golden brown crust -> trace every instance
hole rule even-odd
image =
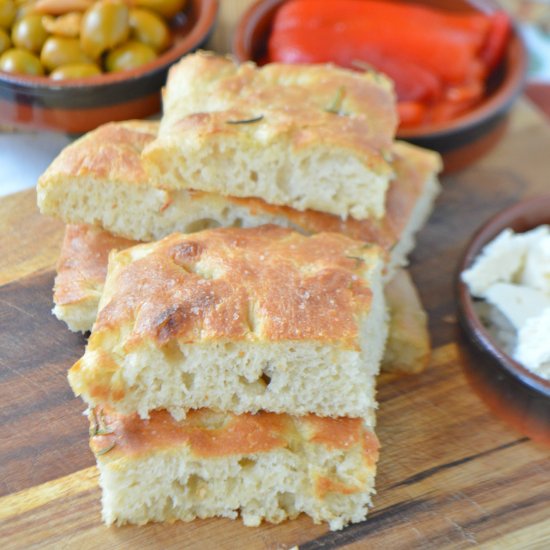
[[[381,260],[381,250],[375,245],[366,245],[339,234],[321,234],[305,237],[276,225],[249,229],[217,229],[186,236],[175,234],[151,245],[143,245],[113,255],[112,276],[108,280],[104,298],[105,305],[99,313],[89,345],[91,350],[101,346],[104,335],[128,323],[132,328],[126,346],[128,350],[146,338],[161,346],[174,339],[185,343],[215,340],[256,340],[265,342],[285,340],[305,340],[334,341],[355,348],[359,325],[358,317],[367,313],[371,302],[371,292],[361,275],[369,273]]]
[[[63,150],[40,178],[38,184],[38,188],[46,188],[57,183],[59,178],[71,178],[91,175],[95,178],[116,182],[120,182],[125,185],[150,185],[149,179],[142,164],[140,155],[144,147],[155,139],[158,128],[158,123],[154,122],[136,120],[106,124],[87,134]]]
[[[54,289],[54,300],[57,305],[75,304],[94,296],[98,297],[102,292],[107,271],[108,256],[112,249],[122,250],[139,243],[120,237],[116,237],[105,231],[91,226],[68,224],[66,228],[63,243],[57,265],[57,273]]]
[[[170,70],[164,98],[164,114],[158,141],[152,148],[162,147],[163,139],[191,132],[205,141],[210,136],[233,138],[257,130],[253,124],[228,124],[228,121],[250,120],[261,116],[267,140],[286,140],[294,151],[321,143],[343,148],[367,162],[372,170],[386,173],[388,168],[383,153],[390,150],[397,125],[395,98],[390,81],[382,76],[346,70],[332,65],[303,65],[269,64],[258,68],[252,61],[238,65],[232,59],[205,52],[198,52],[183,59]]]
[[[353,419],[349,418],[336,418],[322,417],[311,414],[302,417],[302,421],[308,426],[309,434],[308,441],[321,444],[330,449],[345,449],[362,442],[363,435],[362,424],[362,420],[358,418]]]
[[[117,458],[121,456],[133,457],[187,444],[196,458],[208,458],[267,452],[276,449],[307,443],[322,445],[331,450],[347,450],[357,445],[362,445],[365,459],[370,465],[377,461],[379,443],[375,434],[365,428],[360,419],[340,418],[322,418],[311,415],[301,417],[265,412],[237,415],[229,413],[217,413],[207,409],[191,410],[184,420],[176,421],[166,410],[153,411],[148,420],[140,419],[137,414],[121,415],[110,410],[97,408],[90,415],[90,445],[94,453],[107,458]],[[346,491],[342,488],[328,488],[321,478],[320,483],[324,491],[333,490]]]

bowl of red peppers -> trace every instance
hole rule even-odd
[[[486,153],[504,133],[509,109],[522,90],[527,68],[527,55],[524,45],[509,16],[493,0],[316,0],[261,0],[250,7],[239,23],[234,37],[233,52],[239,61],[252,60],[260,64],[272,62],[295,63],[331,63],[358,71],[375,71],[385,73],[394,83],[400,120],[398,137],[442,153],[447,172],[462,168]]]

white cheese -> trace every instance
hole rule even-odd
[[[496,307],[511,323],[518,331],[522,327],[529,318],[539,315],[542,309],[546,307],[550,307],[550,296],[538,290],[526,286],[507,283],[496,283],[487,289],[485,293],[485,297],[488,302]]]
[[[550,379],[550,226],[544,225],[523,234],[516,234],[510,229],[505,229],[491,242],[484,247],[470,268],[462,273],[462,279],[467,285],[472,295],[486,300],[494,309],[495,314],[487,315],[491,320],[492,330],[497,332],[503,348],[508,351],[516,344],[513,353],[514,358],[526,367],[542,377]],[[502,314],[517,331],[517,338],[500,328],[499,323],[495,323],[493,317],[498,319],[498,314]]]
[[[513,357],[527,368],[543,378],[550,379],[550,308],[547,307],[542,313],[527,320],[523,327],[519,330],[517,346]]]
[[[471,267],[462,273],[462,279],[467,285],[472,295],[478,297],[484,297],[485,293],[490,286],[498,282],[512,282],[523,266],[525,255],[534,237],[533,232],[517,235],[510,229],[505,229],[492,241],[483,248]]]
[[[527,252],[525,260],[525,265],[521,277],[521,283],[550,294],[550,234],[546,234],[535,242],[531,244]]]

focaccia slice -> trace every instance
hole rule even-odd
[[[259,198],[270,204],[288,206],[301,211],[311,209],[336,215],[344,219],[351,217],[358,219],[383,217],[385,196],[391,175],[391,147],[398,121],[392,82],[380,75],[347,70],[331,65],[299,65],[269,64],[258,68],[252,61],[239,65],[232,59],[205,52],[199,52],[185,57],[171,68],[163,96],[163,113],[158,138],[144,150],[144,160],[152,177],[172,189],[186,188],[218,193],[226,196]]]
[[[388,332],[382,282],[383,252],[378,246],[352,240],[340,234],[327,233],[306,237],[275,225],[249,229],[215,229],[188,235],[175,234],[155,243],[139,245],[112,255],[98,314],[84,356],[70,369],[69,380],[73,390],[92,406],[104,403],[125,414],[137,411],[144,418],[154,409],[167,409],[178,419],[190,408],[206,407],[238,414],[263,410],[300,415],[311,413],[327,416],[363,417],[369,426],[374,423],[375,381]]]
[[[333,530],[365,519],[374,489],[378,445],[377,436],[358,419],[340,418],[323,418],[312,415],[301,417],[263,412],[239,415],[214,412],[206,409],[191,411],[184,420],[177,421],[165,411],[154,411],[147,422],[134,415],[122,416],[107,410],[98,409],[91,412],[91,447],[96,455],[102,489],[103,519],[107,524],[144,523],[151,521],[191,520],[216,516],[235,518],[239,513],[245,525],[256,526],[263,520],[276,523],[304,512],[316,523],[327,522]]]

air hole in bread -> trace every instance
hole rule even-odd
[[[258,174],[256,171],[252,170],[249,175],[251,181],[256,182],[258,181]]]
[[[287,492],[277,494],[277,500],[280,508],[284,509],[289,515],[293,515],[296,511],[295,500],[295,495]]]
[[[239,466],[244,470],[248,470],[255,466],[256,462],[255,460],[249,458],[243,457],[245,458],[241,458],[238,462]]]
[[[199,476],[195,474],[191,474],[188,478],[187,483],[184,485],[180,483],[178,484],[183,487],[187,486],[188,493],[192,493],[200,497],[204,497],[206,495],[207,489],[206,490],[207,485],[204,479]]]
[[[268,387],[271,381],[271,377],[269,376],[264,372],[261,376],[260,378],[265,384],[266,388]]]
[[[182,351],[180,347],[175,342],[171,342],[163,346],[163,354],[166,361],[174,365],[180,365],[185,362],[185,355]]]
[[[182,385],[188,390],[191,390],[193,387],[195,375],[193,373],[187,372],[182,372],[180,377]]]
[[[239,383],[246,387],[248,392],[251,392],[256,395],[261,395],[264,393],[267,386],[266,385],[261,377],[253,381],[249,381],[245,376],[239,376]]]

